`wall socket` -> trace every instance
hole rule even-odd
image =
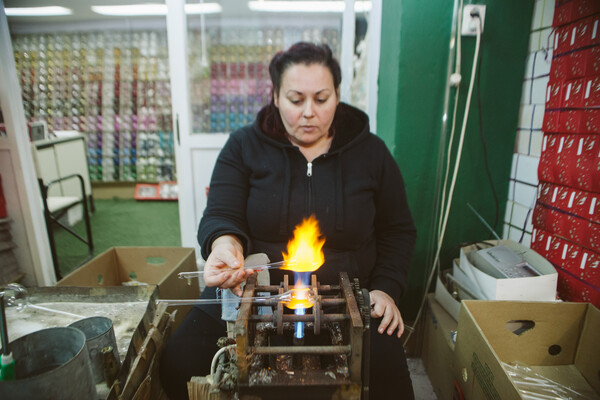
[[[469,4],[463,6],[462,25],[461,32],[462,36],[475,36],[476,34],[477,25],[479,22],[478,18],[473,17],[471,14],[474,13],[478,13],[480,17],[481,21],[481,31],[483,34],[483,30],[485,18],[486,5],[477,5]]]

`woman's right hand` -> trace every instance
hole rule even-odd
[[[255,272],[251,269],[244,270],[243,247],[239,239],[233,235],[222,235],[213,242],[211,252],[204,266],[204,278],[206,285],[210,287],[215,286],[226,289],[229,289],[238,296],[242,295],[240,284]]]

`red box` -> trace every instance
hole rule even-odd
[[[585,129],[584,126],[584,110],[563,110],[559,112],[558,132],[565,133],[584,133]]]
[[[551,163],[552,159],[551,155],[547,152],[542,151],[540,159],[538,166],[538,180],[548,182],[555,182],[555,178],[553,172],[553,167]],[[544,137],[545,142],[546,137]]]
[[[583,110],[584,118],[584,123],[582,127],[584,132],[590,134],[600,134],[600,109],[589,109]]]
[[[575,145],[576,139],[576,135],[571,135],[561,134],[558,141],[558,144],[554,167],[554,174],[557,179],[555,183],[561,184],[567,186],[575,186],[573,183],[573,172],[576,155]]]
[[[576,184],[568,186],[571,186],[595,193],[600,193],[600,136],[596,135],[571,135],[575,137],[576,149],[575,157],[572,164],[569,168]]]
[[[555,34],[554,43],[554,47],[553,56],[555,57],[571,50],[571,46],[570,41],[573,27],[571,25],[567,25],[556,29]]]
[[[548,182],[596,193],[600,193],[600,158],[600,135],[549,134],[545,134],[543,139],[541,156],[538,168],[538,177],[540,181]]]
[[[554,28],[571,22],[583,17],[589,16],[598,12],[600,12],[600,3],[596,0],[569,0],[565,1],[558,1],[554,12],[553,23]]]
[[[150,200],[175,201],[178,200],[178,191],[177,182],[171,181],[164,181],[156,184],[146,183],[140,183],[136,184],[135,193],[134,198],[139,201]]]
[[[546,109],[559,109],[562,105],[562,101],[563,95],[562,97],[563,83],[566,81],[549,81],[547,88],[546,97]]]
[[[563,82],[563,86],[561,90],[562,96],[562,101],[560,107],[575,108],[579,108],[583,107],[584,103],[584,78],[575,78]]]
[[[574,17],[575,13],[576,7],[575,1],[569,1],[561,3],[557,1],[553,17],[553,26],[556,27],[566,24],[574,20],[577,17]]]
[[[572,77],[570,70],[571,67],[570,54],[555,56],[552,60],[551,64],[550,73],[550,81],[561,81]]]
[[[538,166],[538,180],[555,183],[560,183],[557,175],[555,171],[555,167],[559,160],[559,148],[561,148],[561,142],[564,143],[564,135],[556,134],[544,134],[542,145],[542,150],[540,160]]]
[[[600,252],[600,224],[584,218],[570,214],[557,208],[547,206],[539,201],[534,208],[532,220],[533,226],[566,239],[589,250]],[[551,250],[548,247],[546,251]]]
[[[556,3],[553,20],[553,26],[557,27],[558,26],[563,25],[580,18],[594,13],[594,0],[570,0],[562,1],[558,0]]]
[[[592,30],[593,18],[586,18],[579,21],[574,24],[574,28],[571,32],[571,36],[570,41],[571,50],[575,50],[591,45],[592,37]]]
[[[582,83],[582,92],[581,107],[591,108],[592,107],[600,107],[600,74],[592,77],[586,77]],[[575,85],[572,89],[576,90]]]
[[[589,302],[598,307],[600,304],[600,290],[581,280],[559,268],[556,268],[558,273],[558,281],[557,290],[560,297],[563,301]]]
[[[559,266],[576,277],[596,287],[600,287],[600,254],[581,247],[557,236],[552,235],[551,248],[546,258],[554,264]]]
[[[587,283],[588,282],[597,287],[600,287],[600,254],[582,249],[581,254],[579,268],[581,275]]]
[[[543,124],[542,128],[543,132],[556,133],[560,132],[559,128],[560,116],[560,111],[550,111],[546,110],[544,114]]]
[[[600,73],[600,47],[596,46],[596,47],[587,48],[575,51],[573,53],[560,57],[555,58],[552,62],[554,64],[555,60],[563,60],[559,62],[560,65],[556,68],[561,68],[564,75],[564,79],[579,77],[584,77],[596,75]]]
[[[590,44],[595,45],[600,43],[600,15],[595,15],[590,18],[589,24],[591,28],[590,37]],[[595,11],[596,13],[600,12],[600,3],[596,0],[595,4],[597,9]]]
[[[547,252],[551,245],[552,235],[544,230],[536,227],[534,227],[532,233],[531,245],[531,249],[532,249],[550,261],[547,256]]]

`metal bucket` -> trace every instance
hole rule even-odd
[[[104,361],[104,357],[102,350],[107,347],[112,347],[112,351],[116,361],[119,365],[119,356],[113,326],[112,319],[99,316],[82,319],[69,325],[71,327],[76,328],[82,331],[86,338],[86,344],[89,356],[95,383],[105,382]]]
[[[36,399],[43,400],[60,399],[71,400],[96,399],[96,388],[93,378],[86,346],[85,336],[81,331],[70,327],[56,327],[38,331],[19,338],[9,345],[15,360],[16,380],[12,381],[0,381],[0,399],[25,400]]]

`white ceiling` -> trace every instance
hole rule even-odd
[[[67,16],[37,17],[8,17],[9,23],[14,24],[42,22],[46,23],[67,22],[99,21],[115,19],[115,17],[102,16],[91,11],[91,5],[120,5],[146,3],[155,3],[164,4],[164,1],[158,0],[3,0],[5,7],[29,7],[52,6],[60,6],[72,9],[74,14]],[[250,17],[257,14],[250,11],[247,6],[247,0],[205,0],[205,2],[216,2],[222,5],[223,11],[220,15],[209,15],[205,18],[240,17]],[[200,3],[200,0],[187,0],[187,3]],[[142,19],[148,17],[126,17],[134,19],[138,18]]]
[[[72,9],[74,14],[66,16],[38,17],[8,17],[9,27],[12,34],[59,32],[68,32],[133,29],[166,29],[166,17],[117,17],[100,15],[91,11],[91,5],[121,5],[145,3],[153,3],[164,4],[165,0],[0,0],[4,2],[4,7],[23,7],[60,6]],[[254,27],[258,26],[279,25],[285,21],[285,25],[305,27],[309,26],[330,27],[341,28],[342,14],[334,13],[307,13],[297,14],[259,13],[250,11],[247,5],[248,0],[204,0],[204,2],[216,2],[222,6],[222,13],[205,15],[205,20],[208,26],[215,24],[219,26],[228,25]],[[188,27],[199,26],[200,22],[200,16],[188,17]],[[187,3],[200,3],[200,0],[186,0]]]
[[[41,17],[8,17],[9,23],[23,23],[42,22],[46,23],[65,22],[98,21],[115,19],[115,17],[109,17],[100,15],[92,12],[91,6],[96,5],[118,5],[148,3],[155,3],[164,4],[164,1],[158,0],[4,0],[4,7],[30,7],[59,6],[69,8],[73,10],[73,14],[65,16]],[[217,17],[240,17],[249,16],[252,14],[247,5],[247,0],[205,0],[205,2],[215,2],[221,4],[223,11],[222,15]],[[188,3],[200,3],[200,0],[187,0]],[[126,17],[133,19],[139,18],[142,19],[148,17]],[[210,14],[207,18],[216,18]]]

